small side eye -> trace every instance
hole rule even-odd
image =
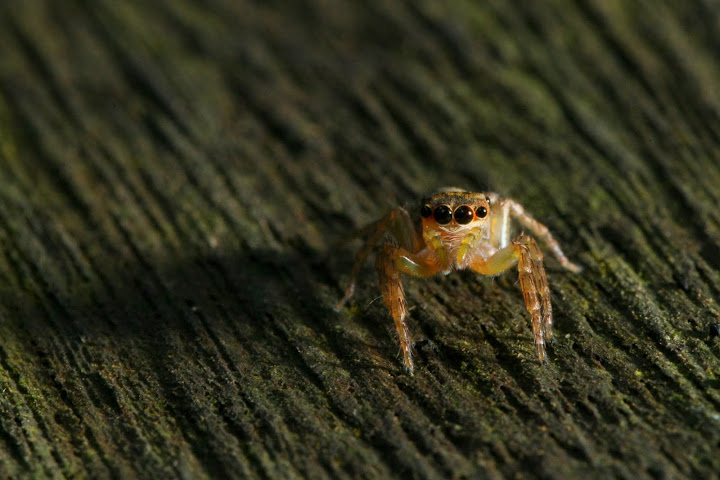
[[[432,214],[433,213],[431,207],[428,205],[423,205],[420,211],[421,216],[424,218],[429,218]]]
[[[434,213],[434,218],[437,223],[443,225],[450,223],[452,219],[452,212],[450,208],[446,205],[440,205],[435,208]]]
[[[457,208],[454,213],[455,220],[460,224],[468,224],[473,220],[474,216],[472,208],[466,205],[462,205]]]
[[[476,214],[479,218],[483,218],[487,215],[488,211],[486,207],[482,206],[481,206],[476,209]]]

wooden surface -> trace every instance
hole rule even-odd
[[[569,478],[713,478],[720,472],[720,33],[720,6],[716,1],[650,2],[583,0],[578,2],[434,1],[401,2],[69,1],[4,2],[0,15],[0,476],[47,478]],[[586,270],[573,276],[548,259],[557,337],[547,367],[537,364],[527,312],[513,274],[494,280],[463,272],[440,278],[406,281],[416,355],[416,376],[403,373],[398,344],[370,265],[363,271],[354,300],[341,313],[333,310],[351,270],[354,245],[332,248],[338,239],[394,206],[446,185],[493,190],[515,198],[552,229],[568,254]]]

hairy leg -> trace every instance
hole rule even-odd
[[[545,345],[546,341],[552,338],[552,308],[549,287],[543,263],[543,256],[534,239],[526,235],[522,235],[487,259],[480,257],[471,263],[471,268],[477,272],[486,275],[497,275],[517,264],[520,283],[526,308],[531,315],[533,330],[538,356],[542,363],[546,363],[546,354]]]
[[[513,217],[517,219],[519,223],[527,228],[536,235],[547,245],[564,268],[578,274],[583,268],[570,261],[563,252],[558,242],[554,238],[547,227],[542,223],[538,221],[526,212],[520,204],[510,199],[503,200],[509,205],[510,211]]]
[[[417,234],[407,211],[401,207],[397,207],[377,221],[359,230],[350,236],[348,240],[358,237],[365,237],[366,241],[356,254],[350,280],[343,297],[336,305],[336,310],[340,310],[353,295],[357,276],[363,264],[376,245],[386,234],[390,234],[402,247],[413,252],[420,249],[421,240]]]
[[[563,252],[559,244],[552,235],[547,227],[527,213],[523,207],[518,203],[511,199],[503,198],[494,193],[487,194],[491,200],[491,208],[495,209],[492,221],[492,238],[493,244],[503,248],[509,245],[510,241],[510,217],[515,218],[520,224],[528,229],[547,245],[564,268],[576,273],[582,270],[580,266],[570,261]]]
[[[391,244],[385,244],[377,256],[376,265],[383,298],[385,305],[389,309],[394,320],[404,358],[404,365],[412,375],[414,368],[412,358],[412,342],[410,337],[406,320],[407,316],[407,310],[401,278],[401,272],[418,277],[428,277],[438,272],[439,268],[430,256],[412,253],[407,250]]]

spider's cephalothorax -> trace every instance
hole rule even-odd
[[[495,193],[474,193],[453,188],[425,197],[417,210],[421,219],[418,229],[405,207],[395,208],[378,221],[357,232],[367,237],[366,243],[357,254],[350,282],[343,298],[337,305],[340,309],[354,292],[355,278],[364,261],[378,242],[388,234],[393,240],[381,246],[376,262],[383,298],[394,319],[402,348],[406,368],[413,373],[411,342],[406,322],[407,312],[400,274],[422,277],[469,268],[483,275],[496,275],[518,265],[519,279],[527,310],[530,312],[538,355],[541,362],[546,362],[545,342],[552,337],[552,310],[547,279],[543,263],[543,257],[533,237],[523,234],[511,240],[510,229],[512,218],[538,236],[551,250],[564,268],[574,272],[580,271],[580,267],[569,261],[546,227],[526,213],[521,205],[511,199],[501,198]]]
[[[428,254],[434,254],[439,271],[447,273],[454,269],[462,269],[468,267],[467,263],[471,253],[478,255],[487,255],[488,251],[487,246],[491,231],[490,197],[482,193],[473,193],[457,191],[439,193],[426,198],[421,202],[420,213],[422,220],[422,234],[423,240],[428,249]]]

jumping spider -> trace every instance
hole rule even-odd
[[[400,273],[427,278],[437,273],[447,274],[454,270],[471,269],[483,275],[495,276],[517,265],[526,308],[531,313],[533,330],[539,361],[546,363],[545,341],[552,338],[552,310],[549,287],[543,262],[543,256],[533,237],[522,234],[511,240],[510,235],[511,219],[533,232],[548,246],[564,268],[577,273],[582,268],[569,261],[547,227],[530,216],[521,205],[509,198],[503,198],[495,193],[475,193],[453,188],[430,195],[422,200],[419,210],[421,221],[415,225],[406,208],[397,207],[377,221],[356,232],[355,236],[367,237],[366,242],[356,255],[350,281],[343,298],[336,304],[339,310],[353,294],[357,275],[362,265],[377,243],[387,234],[391,239],[381,246],[376,259],[376,266],[384,303],[392,314],[398,334],[407,370],[413,373],[412,344],[406,321],[407,311]]]

